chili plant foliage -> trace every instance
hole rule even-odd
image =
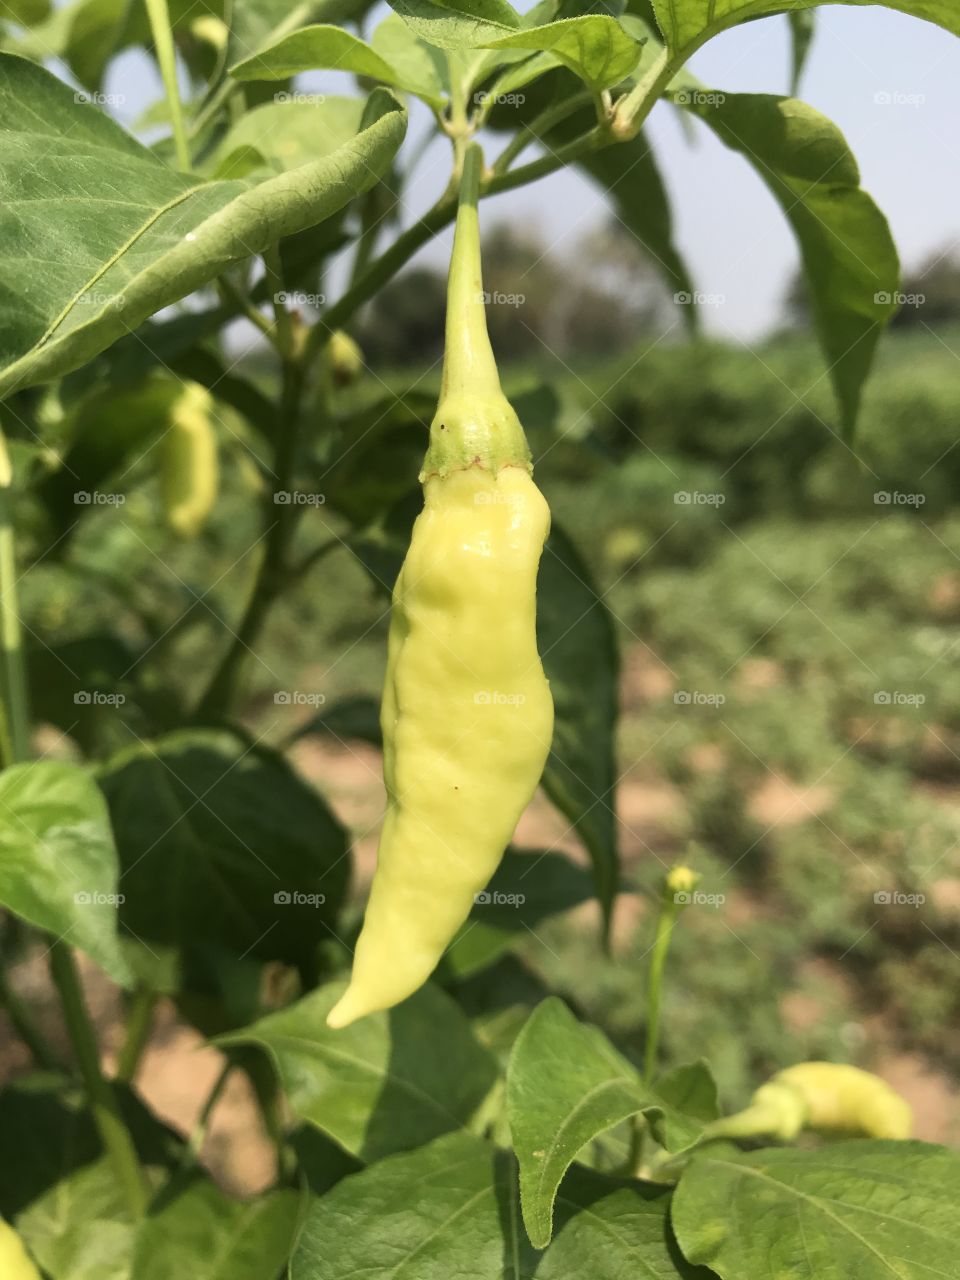
[[[797,83],[814,20],[808,0],[641,0],[603,5],[545,0],[523,15],[506,0],[392,0],[393,14],[371,14],[368,0],[237,0],[231,5],[14,0],[0,14],[0,571],[3,671],[0,873],[4,961],[31,947],[48,960],[71,1053],[52,1050],[14,984],[1,985],[10,1020],[37,1067],[0,1094],[0,1273],[15,1280],[164,1280],[178,1276],[305,1280],[645,1276],[740,1280],[875,1280],[956,1275],[960,1157],[912,1139],[904,1102],[855,1068],[801,1063],[761,1088],[746,1111],[723,1117],[707,1064],[658,1069],[661,980],[671,932],[697,880],[684,866],[666,876],[652,948],[643,1070],[552,994],[500,984],[500,963],[519,932],[596,896],[606,933],[619,880],[614,805],[617,658],[611,621],[575,546],[554,528],[540,563],[535,646],[533,584],[547,520],[517,416],[501,394],[483,323],[476,204],[574,164],[601,187],[674,290],[691,291],[645,121],[661,100],[696,116],[759,171],[795,234],[842,427],[848,435],[899,280],[896,248],[839,129],[803,101],[700,85],[685,67],[693,51],[735,24],[789,9]],[[361,307],[458,214],[462,210],[447,316],[447,368],[424,475],[428,502],[398,589],[383,726],[394,845],[386,840],[357,990],[343,1006],[359,920],[348,900],[350,838],[325,800],[277,748],[252,740],[238,719],[265,627],[308,574],[322,575],[330,552],[351,555],[388,594],[410,544],[431,407],[418,392],[357,402],[342,392],[364,368],[348,329]],[[159,996],[221,1049],[227,1065],[188,1141],[152,1115],[133,1084]],[[206,1175],[198,1158],[209,1115],[230,1072],[248,1075],[276,1148],[276,1184],[252,1200],[233,1199]],[[92,608],[60,648],[44,644],[20,615],[34,565],[47,561],[70,583],[112,596],[125,625],[106,631]],[[135,135],[111,117],[105,83],[116,56],[141,45],[155,56],[166,92]],[[542,770],[545,791],[583,844],[593,874],[554,852],[501,849]],[[449,148],[449,182],[435,205],[398,232],[396,214],[425,138],[406,142],[410,101]],[[79,977],[77,951],[121,989],[129,1026],[115,1071],[105,1070]],[[359,703],[324,709],[308,731],[380,742],[377,720]],[[226,331],[238,317],[254,323],[273,359],[273,373],[250,381]],[[211,544],[251,579],[239,616],[220,603],[205,554]],[[257,525],[215,523],[223,474],[256,495]],[[956,0],[891,0],[889,6],[960,35]],[[296,93],[290,77],[321,69],[353,73],[348,97]],[[124,570],[144,555],[188,567],[158,586]],[[456,699],[477,682],[463,651],[473,642],[488,676],[469,714]],[[74,744],[46,759],[33,725],[56,725]],[[353,245],[344,290],[329,297],[328,261]],[[101,507],[119,508],[109,532],[91,532]],[[451,557],[479,546],[487,574]],[[470,791],[470,809],[452,807],[446,785]],[[322,502],[329,517],[326,541],[309,517]],[[789,1144],[812,1128],[823,1142]]]

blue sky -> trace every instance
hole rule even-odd
[[[914,266],[930,254],[960,243],[960,41],[937,27],[885,9],[830,6],[819,9],[817,31],[800,96],[839,124],[859,161],[865,186],[888,216],[905,265]],[[783,292],[798,260],[791,232],[768,192],[745,160],[727,150],[699,124],[694,146],[681,132],[673,108],[660,103],[649,124],[673,202],[678,239],[702,292],[723,297],[723,304],[702,309],[706,329],[720,336],[748,339],[764,332],[779,316]],[[695,56],[691,67],[708,86],[727,91],[785,93],[788,83],[789,49],[786,18],[778,17],[748,23],[713,40]],[[567,170],[529,188],[495,198],[486,205],[488,219],[518,219],[534,224],[557,253],[574,252],[578,237],[604,219],[604,203],[587,181]],[[160,90],[159,81],[140,52],[123,56],[106,87],[126,94],[120,117],[129,123]],[[406,221],[433,202],[449,175],[448,145],[441,138],[428,151],[405,207]],[[336,72],[302,78],[306,88],[351,93],[351,78]],[[426,261],[445,262],[449,242],[446,236],[423,252]],[[423,114],[412,127],[423,129]]]

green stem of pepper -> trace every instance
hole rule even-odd
[[[127,1020],[125,1041],[119,1055],[115,1076],[118,1081],[128,1082],[134,1079],[144,1050],[149,1040],[153,1022],[153,1016],[157,1000],[157,994],[147,988],[141,986],[133,995]]]
[[[12,470],[4,437],[0,434],[0,659],[2,678],[0,685],[5,713],[3,717],[3,760],[7,765],[28,759],[30,752],[30,734],[26,676],[23,658],[21,630],[18,604],[15,541],[10,499],[12,479]]]
[[[63,1073],[65,1069],[64,1065],[33,1021],[31,1014],[11,985],[4,967],[0,964],[0,1006],[6,1009],[7,1015],[12,1026],[31,1054],[37,1066],[52,1071]]]
[[[171,120],[177,164],[182,170],[189,171],[191,164],[177,77],[176,56],[169,11],[167,0],[145,0],[146,8],[157,59],[164,85]]]
[[[645,1084],[651,1084],[656,1073],[664,969],[675,923],[684,901],[684,894],[678,891],[671,872],[664,885],[661,895],[654,942],[652,948],[648,973],[646,1020],[646,1036],[643,1079]]]
[[[73,955],[68,946],[61,941],[53,941],[50,950],[51,975],[60,994],[66,1024],[76,1055],[88,1102],[105,1150],[131,1212],[135,1218],[141,1217],[146,1209],[147,1191],[133,1142],[121,1115],[117,1098],[110,1083],[102,1072],[95,1032],[86,1007]]]

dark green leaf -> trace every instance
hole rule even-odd
[[[391,7],[406,20],[412,29],[422,38],[435,46],[456,51],[490,42],[520,26],[520,17],[507,0],[391,0]]]
[[[596,887],[607,928],[619,877],[613,790],[616,782],[615,737],[618,709],[618,658],[611,617],[601,597],[592,586],[589,571],[568,537],[554,524],[541,561],[538,584],[537,623],[539,649],[555,704],[554,740],[542,783],[547,793],[572,824],[591,856]]]
[[[119,895],[117,855],[105,799],[90,775],[78,766],[48,760],[15,765],[0,773],[0,902],[20,917],[90,955],[116,982],[127,983],[131,975],[119,946],[117,928]]]
[[[298,1212],[298,1195],[291,1191],[281,1191],[244,1201],[231,1199],[208,1179],[198,1177],[180,1194],[147,1217],[137,1231],[129,1280],[173,1280],[174,1276],[192,1280],[274,1280],[291,1254]]]
[[[577,906],[591,897],[591,879],[586,871],[558,852],[508,850],[493,878],[472,909],[470,915],[450,945],[441,962],[440,977],[462,979],[490,965],[514,942],[534,934],[538,922]]]
[[[826,117],[800,101],[761,94],[715,95],[677,94],[731,149],[742,152],[754,166],[780,204],[797,237],[812,300],[816,326],[847,432],[853,433],[863,387],[883,327],[895,311],[899,274],[898,258],[886,219],[859,184],[859,170],[842,134]]]
[[[389,92],[377,90],[375,120],[334,153],[272,178],[203,183],[169,168],[95,107],[78,103],[73,92],[43,69],[20,58],[0,54],[0,110],[6,126],[0,138],[0,182],[7,193],[0,228],[5,254],[0,270],[0,320],[5,342],[0,352],[0,395],[74,369],[148,316],[277,241],[322,221],[375,183],[397,149],[405,129],[405,115]]]
[[[781,13],[786,9],[808,9],[822,3],[842,3],[867,6],[882,3],[887,7],[940,25],[955,34],[960,36],[960,11],[953,0],[794,0],[787,6],[783,0],[652,0],[658,21],[671,49],[689,53],[717,33],[742,21],[768,14]]]
[[[286,1009],[265,1018],[245,1029],[220,1039],[223,1045],[254,1044],[266,1050],[274,1061],[293,1112],[326,1132],[346,1149],[368,1163],[390,1153],[420,1145],[439,1135],[466,1125],[490,1089],[497,1072],[492,1058],[472,1035],[469,1025],[453,1001],[431,984],[389,1012],[370,1015],[339,1031],[326,1027],[325,1017],[344,989],[341,982],[322,987]]]
[[[618,84],[635,68],[641,53],[641,45],[629,35],[615,18],[598,14],[589,14],[561,20],[537,27],[530,28],[487,42],[491,47],[502,49],[523,49],[551,53],[596,91]]]
[[[516,1211],[515,1168],[509,1155],[472,1136],[457,1134],[440,1138],[414,1152],[391,1157],[343,1181],[310,1207],[291,1266],[291,1280],[347,1280],[362,1273],[366,1280],[447,1280],[456,1275],[476,1280],[522,1280],[533,1275],[537,1261],[520,1227]]]
[[[725,1280],[853,1280],[927,1280],[956,1274],[957,1205],[960,1200],[960,1156],[955,1152],[925,1143],[852,1140],[814,1150],[777,1149],[722,1156],[705,1153],[695,1157],[685,1172],[674,1197],[672,1220],[682,1251],[691,1261],[709,1265]]]
[[[139,939],[189,950],[194,940],[218,944],[238,955],[310,965],[320,942],[328,938],[347,884],[349,869],[346,834],[315,791],[299,778],[280,756],[264,748],[248,746],[226,731],[181,731],[121,753],[106,765],[101,781],[109,802],[123,872],[121,882],[125,898],[121,913],[123,926]]]

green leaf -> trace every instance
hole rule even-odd
[[[310,1206],[290,1267],[291,1280],[349,1280],[362,1274],[366,1280],[448,1280],[455,1275],[477,1280],[516,1280],[533,1275],[537,1260],[519,1227],[516,1211],[515,1167],[509,1155],[474,1137],[463,1133],[442,1137],[412,1153],[393,1156],[356,1175],[347,1178]]]
[[[307,24],[319,22],[337,24],[359,21],[372,6],[373,0],[304,0],[291,4],[291,0],[244,0],[227,6],[226,20],[229,28],[225,65],[230,66],[253,55],[270,43],[292,30]]]
[[[396,395],[391,393],[337,423],[337,442],[330,450],[333,461],[317,475],[316,481],[330,505],[347,516],[355,526],[362,527],[386,513],[399,500],[409,493],[420,466],[429,436],[429,425],[435,409],[435,397],[414,391]]]
[[[722,1157],[703,1154],[693,1158],[674,1196],[672,1220],[681,1248],[690,1261],[710,1265],[725,1280],[852,1280],[929,1280],[956,1274],[957,1205],[960,1200],[960,1155],[944,1148],[917,1142],[855,1140],[813,1150],[776,1149]]]
[[[192,1280],[274,1280],[290,1255],[297,1223],[299,1197],[294,1191],[281,1191],[244,1201],[231,1199],[209,1180],[198,1177],[180,1194],[147,1217],[137,1232],[131,1268],[131,1280],[170,1280],[174,1277],[188,1277]]]
[[[482,45],[508,33],[521,25],[520,17],[507,0],[390,0],[391,6],[409,25],[415,32],[430,44],[453,51]]]
[[[720,1114],[717,1086],[708,1064],[702,1060],[695,1063],[682,1065],[655,1079],[654,1088],[657,1098],[668,1105],[661,1118],[651,1117],[651,1125],[658,1138],[667,1149],[676,1153],[695,1142],[701,1135],[706,1124],[718,1118]]]
[[[589,875],[569,859],[556,852],[508,850],[484,893],[480,894],[470,914],[443,957],[441,972],[442,976],[462,979],[490,965],[518,939],[527,939],[542,920],[569,910],[590,898],[592,889]]]
[[[526,49],[551,53],[596,91],[619,84],[636,66],[641,54],[641,45],[629,35],[615,18],[599,14],[589,14],[546,24],[486,42],[491,47],[501,49]]]
[[[276,80],[311,70],[332,69],[352,72],[427,98],[438,110],[442,105],[441,96],[430,96],[430,90],[416,80],[411,81],[378,52],[357,37],[337,27],[326,25],[314,25],[303,28],[284,37],[252,57],[231,68],[230,74],[239,81]]]
[[[89,954],[116,982],[127,983],[131,977],[118,943],[118,860],[105,799],[90,775],[78,766],[52,761],[39,761],[12,766],[0,774],[0,903],[25,920]]]
[[[101,783],[108,800],[123,873],[122,924],[136,938],[189,950],[193,942],[216,943],[236,954],[311,966],[319,942],[330,935],[349,876],[346,833],[317,794],[279,755],[265,748],[249,746],[228,732],[180,731],[120,753],[102,770]]]
[[[333,155],[338,149],[349,144],[360,129],[364,106],[364,99],[329,95],[316,95],[316,101],[305,95],[305,100],[290,95],[288,100],[265,103],[247,112],[227,131],[210,160],[211,166],[224,164],[239,152],[252,150],[261,155],[275,173],[286,173],[321,157]]]
[[[863,389],[882,329],[896,309],[895,295],[899,284],[899,262],[886,219],[871,198],[860,188],[857,164],[839,128],[814,109],[794,99],[758,94],[706,95],[681,92],[675,98],[711,126],[727,146],[746,155],[781,206],[797,238],[810,291],[818,336],[827,360],[844,427],[852,435]]]
[[[740,22],[769,14],[781,13],[786,9],[808,9],[822,3],[843,3],[858,6],[871,6],[881,2],[886,7],[938,24],[954,34],[960,35],[960,12],[954,0],[795,0],[788,6],[781,0],[652,0],[658,21],[671,50],[689,55],[694,49],[719,32]]]
[[[541,561],[537,592],[537,622],[538,646],[555,704],[554,740],[541,785],[571,823],[590,854],[597,893],[607,929],[618,882],[617,824],[612,802],[616,779],[615,738],[618,709],[618,658],[612,622],[606,606],[592,584],[589,571],[568,537],[554,524]]]
[[[536,1280],[569,1280],[574,1276],[599,1280],[709,1280],[710,1272],[688,1265],[678,1250],[669,1223],[670,1192],[667,1188],[631,1181],[613,1180],[576,1167],[565,1177],[557,1197],[557,1226],[554,1239],[536,1272]]]
[[[38,1262],[53,1280],[133,1280],[130,1265],[136,1230],[123,1190],[111,1161],[102,1159],[60,1178],[18,1216],[17,1227]]]
[[[347,1150],[367,1162],[426,1142],[439,1135],[466,1125],[494,1082],[497,1067],[489,1053],[477,1042],[456,1003],[431,984],[387,1013],[376,1013],[336,1032],[326,1026],[325,1017],[343,991],[344,983],[327,984],[291,1006],[218,1041],[221,1045],[255,1044],[268,1052],[276,1066],[293,1113],[321,1128]]]
[[[17,1152],[17,1160],[0,1160],[0,1214],[12,1220],[65,1174],[96,1162],[103,1152],[100,1136],[81,1087],[73,1081],[50,1072],[39,1072],[10,1081],[0,1093],[0,1137],[5,1152]],[[163,1125],[129,1087],[113,1084],[123,1116],[142,1161],[149,1165],[170,1167],[182,1159],[183,1145],[178,1135]]]
[[[559,999],[552,996],[536,1008],[514,1044],[507,1073],[507,1109],[514,1149],[520,1164],[520,1190],[524,1223],[533,1245],[543,1249],[552,1238],[554,1202],[560,1183],[581,1148],[595,1136],[641,1110],[649,1102],[635,1069],[618,1053],[598,1029],[581,1024]]]
[[[371,187],[387,167],[404,134],[406,115],[387,91],[377,90],[367,128],[332,154],[273,178],[204,183],[171,170],[95,107],[76,102],[74,93],[43,69],[23,59],[0,54],[0,111],[5,127],[0,137],[0,181],[6,193],[0,224],[4,255],[0,262],[0,396],[78,367],[148,316],[282,238],[316,224]]]
[[[396,69],[410,90],[434,106],[441,106],[449,90],[449,69],[444,55],[433,46],[419,37],[411,27],[397,14],[391,13],[375,28],[370,39],[371,47]]]

